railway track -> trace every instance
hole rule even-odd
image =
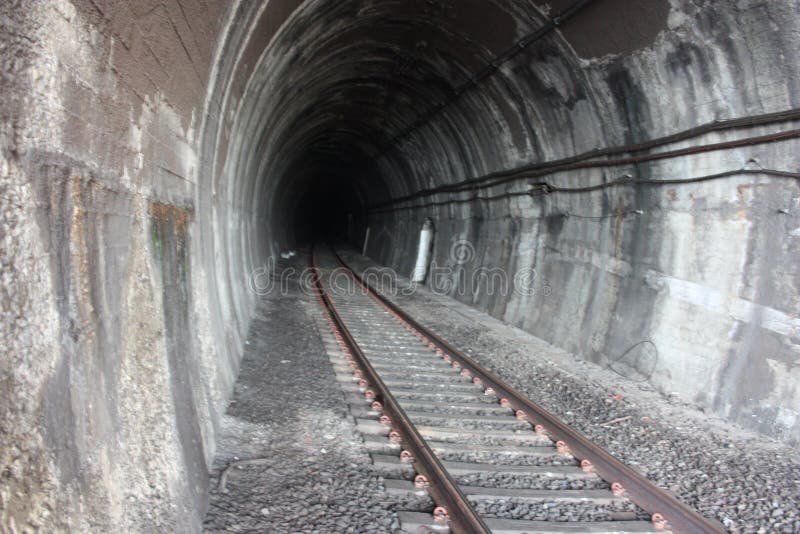
[[[400,498],[427,495],[433,502],[432,511],[408,511],[399,513],[402,529],[409,532],[504,533],[642,533],[646,532],[715,533],[722,529],[664,491],[531,401],[391,303],[346,266],[335,251],[312,252],[313,285],[340,352],[330,357],[377,471],[387,475],[386,489]]]

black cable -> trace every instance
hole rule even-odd
[[[457,192],[466,190],[486,188],[517,180],[552,174],[559,172],[592,168],[620,166],[678,157],[719,150],[723,150],[787,140],[800,137],[800,130],[796,129],[772,134],[765,135],[650,154],[610,160],[597,160],[596,158],[622,154],[630,154],[693,137],[706,133],[732,128],[760,126],[777,122],[800,120],[800,108],[783,112],[726,121],[718,121],[676,134],[644,143],[591,151],[566,158],[527,165],[453,183],[426,189],[376,204],[374,209],[443,192]]]
[[[767,169],[738,169],[702,176],[683,179],[633,179],[629,175],[612,181],[590,186],[567,188],[544,183],[531,185],[542,188],[541,195],[533,189],[528,193],[532,196],[539,196],[554,193],[572,193],[591,192],[618,186],[651,185],[677,185],[710,181],[740,175],[764,175],[781,178],[800,179],[800,173]]]
[[[610,361],[606,367],[620,376],[635,382],[640,383],[649,381],[655,371],[659,359],[659,355],[657,347],[653,341],[649,340],[645,340],[637,343],[630,347],[618,357]],[[628,354],[636,348],[645,344],[652,345],[655,356],[651,368],[644,372],[640,369],[639,365],[642,358],[642,352],[640,351],[638,356],[632,364],[625,364],[640,373],[644,378],[634,378],[615,368],[615,364],[622,361]]]

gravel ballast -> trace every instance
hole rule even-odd
[[[398,510],[425,510],[432,505],[427,498],[386,494],[383,476],[396,478],[398,473],[373,467],[326,352],[335,348],[316,301],[293,284],[286,295],[267,295],[261,302],[250,332],[233,400],[223,420],[205,528],[207,532],[399,532]],[[795,449],[735,426],[657,393],[649,385],[629,381],[451,299],[422,290],[393,299],[406,311],[568,423],[708,517],[721,521],[732,533],[800,532],[800,463]],[[506,501],[479,503],[480,510],[494,517],[559,520],[602,519],[633,510],[628,506],[575,503],[567,507]],[[608,488],[603,481],[481,473],[454,477],[463,485],[542,489],[581,489]],[[355,268],[373,266],[365,258],[349,254],[344,258]],[[450,453],[447,460],[476,460],[473,454]],[[485,452],[479,460],[507,460],[503,456]],[[303,270],[305,258],[296,259],[294,268]],[[424,394],[404,397],[429,402]]]
[[[647,384],[636,383],[553,346],[542,340],[449,298],[419,288],[409,294],[387,295],[408,313],[566,422],[582,432],[623,461],[706,516],[718,520],[729,530],[737,533],[800,532],[800,462],[796,449],[724,421],[672,397],[666,398]],[[343,257],[355,270],[378,267],[369,259],[347,252]],[[408,279],[397,279],[399,289],[408,286]]]
[[[335,533],[381,533],[399,531],[399,523],[394,510],[400,500],[385,493],[382,480],[373,470],[325,351],[319,328],[321,315],[316,301],[292,285],[287,295],[269,295],[263,299],[251,328],[233,399],[224,418],[212,475],[210,504],[205,523],[205,532]],[[220,488],[220,476],[230,463],[253,459],[256,463],[233,465],[227,472],[224,492]],[[304,258],[294,266],[302,271]]]

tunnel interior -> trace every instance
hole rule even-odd
[[[786,5],[757,3],[743,10],[707,3],[676,6],[666,0],[525,2],[470,0],[455,3],[422,1],[305,2],[291,13],[254,63],[232,117],[223,174],[231,210],[217,223],[233,272],[244,273],[283,249],[316,239],[344,240],[360,248],[370,228],[367,256],[408,276],[422,223],[430,218],[437,229],[433,254],[434,265],[480,273],[483,268],[535,273],[537,286],[527,294],[498,295],[479,291],[479,285],[452,279],[455,297],[601,365],[617,360],[664,391],[673,391],[739,421],[763,420],[765,429],[795,427],[791,391],[782,380],[797,350],[791,292],[778,292],[771,280],[794,287],[791,249],[758,238],[776,231],[790,233],[789,222],[779,216],[787,200],[797,196],[797,182],[786,172],[795,164],[794,139],[785,132],[796,119],[779,113],[798,105],[798,75],[754,58],[750,50],[781,50],[790,46],[786,31],[765,32],[771,21],[792,10]],[[709,303],[737,293],[743,313],[727,320],[710,319],[717,311]],[[229,296],[244,318],[254,302],[234,279]],[[725,344],[708,345],[709,335],[690,326],[709,319]],[[780,325],[761,319],[761,305],[777,312]],[[658,357],[630,351],[630,347],[657,346]],[[244,232],[234,241],[223,237],[227,227]],[[469,263],[456,253],[465,246]],[[757,386],[745,378],[759,376]]]
[[[11,58],[0,66],[0,156],[3,287],[2,339],[10,357],[0,367],[5,419],[3,473],[10,473],[3,522],[50,524],[56,508],[80,531],[135,525],[153,509],[165,521],[198,527],[210,467],[251,327],[260,320],[255,280],[283,251],[322,242],[350,243],[366,257],[407,277],[413,268],[421,227],[430,218],[435,230],[430,265],[445,275],[441,293],[586,361],[633,378],[662,395],[795,446],[800,439],[800,323],[798,319],[800,212],[800,56],[796,53],[800,22],[797,0],[718,2],[705,0],[273,0],[269,2],[166,0],[128,3],[62,0],[21,8],[18,2],[0,3],[0,51]],[[514,286],[508,293],[490,292],[474,279],[501,271]],[[127,509],[126,486],[149,496]]]
[[[366,210],[361,192],[357,190],[353,184],[344,178],[321,174],[312,179],[304,188],[298,188],[292,208],[292,217],[284,223],[292,230],[293,238],[289,243],[307,248],[314,244],[333,243],[348,243],[352,236],[360,235],[363,227]]]
[[[349,233],[363,235],[366,209],[383,201],[456,176],[480,175],[490,170],[489,158],[504,156],[502,147],[487,143],[494,134],[523,136],[547,137],[547,123],[530,124],[533,114],[524,113],[521,94],[509,102],[512,91],[497,80],[494,64],[512,70],[526,68],[520,54],[527,38],[549,23],[543,13],[509,2],[501,6],[475,0],[455,6],[427,2],[358,4],[308,3],[298,9],[269,47],[242,100],[236,132],[242,134],[240,157],[232,160],[241,191],[251,192],[249,181],[255,181],[253,194],[246,200],[270,216],[264,224],[266,234],[280,233],[259,241],[277,243],[292,240],[290,227],[302,240],[322,229],[342,236],[347,214],[356,211]],[[302,221],[302,209],[294,209],[284,220],[284,197],[314,202],[310,231]],[[574,54],[558,39],[539,53],[562,56],[566,64]],[[523,157],[540,151],[525,141]],[[591,20],[597,10],[588,5],[585,20]],[[343,191],[358,190],[357,201]],[[547,102],[530,102],[526,105],[547,107]],[[575,9],[564,3],[553,9]],[[315,192],[304,197],[306,188]]]
[[[645,96],[626,71],[612,64],[603,79],[593,79],[580,62],[609,53],[621,55],[652,44],[665,28],[668,1],[650,0],[632,5],[616,0],[600,2],[555,2],[543,9],[535,4],[470,0],[459,4],[419,1],[405,3],[307,2],[294,11],[260,56],[237,107],[226,174],[235,177],[230,189],[234,202],[262,215],[251,242],[253,257],[263,257],[299,241],[309,241],[316,233],[344,235],[355,241],[365,233],[369,211],[383,203],[414,192],[514,168],[525,162],[578,153],[600,145],[623,144],[647,139]],[[513,213],[515,206],[471,205],[428,196],[423,200],[442,201],[440,209],[482,220],[481,212]],[[389,210],[378,215],[385,236],[397,236],[397,218],[419,218],[420,213]],[[498,188],[501,193],[519,192],[521,181]],[[621,108],[620,118],[606,117],[608,106]],[[302,218],[302,202],[314,203]],[[624,36],[613,33],[624,26]]]

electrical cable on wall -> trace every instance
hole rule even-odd
[[[489,196],[480,196],[476,190],[470,198],[460,199],[450,199],[390,208],[371,210],[372,214],[411,210],[481,201],[493,201],[524,196],[529,196],[534,198],[559,193],[570,194],[594,192],[614,187],[679,185],[704,182],[739,176],[756,175],[763,175],[778,178],[800,180],[800,173],[763,168],[755,169],[741,168],[712,174],[682,179],[635,179],[632,175],[628,174],[611,181],[584,187],[562,187],[543,182],[532,183],[529,190],[503,193]],[[641,210],[632,210],[631,213],[637,213]]]
[[[495,172],[449,184],[422,190],[376,204],[372,208],[377,209],[424,197],[446,192],[460,192],[488,188],[505,183],[573,170],[630,165],[651,161],[685,156],[719,150],[725,150],[792,139],[800,137],[800,130],[795,129],[777,133],[759,136],[753,136],[727,142],[702,145],[669,151],[617,159],[599,160],[595,158],[617,156],[623,154],[633,154],[646,150],[650,150],[710,133],[763,126],[800,120],[800,108],[779,112],[733,119],[718,120],[670,135],[638,143],[593,150],[561,159],[524,165],[516,168]]]

